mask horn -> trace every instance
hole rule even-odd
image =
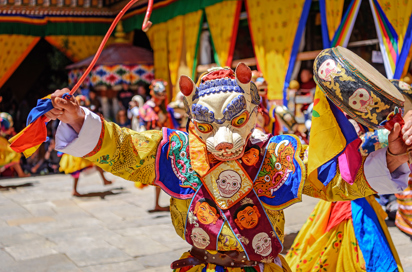
[[[235,73],[238,81],[243,84],[247,84],[251,81],[252,77],[252,72],[250,68],[245,64],[243,63],[239,63],[237,66]]]
[[[188,76],[182,75],[179,80],[179,87],[184,96],[188,97],[189,96],[193,93],[195,89],[195,85],[194,83]]]

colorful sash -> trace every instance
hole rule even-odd
[[[188,133],[167,129],[163,129],[164,137],[159,146],[156,161],[156,179],[155,183],[171,196],[180,199],[192,199],[186,220],[185,231],[185,240],[196,247],[207,250],[218,250],[218,238],[226,221],[241,245],[249,260],[254,261],[271,263],[282,250],[282,245],[265,211],[263,205],[270,209],[278,210],[286,207],[301,200],[305,170],[303,163],[300,158],[301,146],[299,139],[291,135],[283,135],[272,137],[268,142],[259,172],[253,182],[239,161],[221,162],[208,171],[202,178],[191,168]]]
[[[253,189],[253,183],[238,161],[230,161],[221,163],[212,168],[202,179],[203,186],[199,189],[190,206],[185,235],[188,242],[193,245],[204,249],[217,250],[217,239],[225,220],[236,236],[243,248],[249,260],[263,262],[272,262],[282,250],[283,247],[266,214],[261,203],[258,198]],[[199,222],[208,223],[206,225]]]
[[[219,235],[221,231],[225,221],[221,211],[216,205],[208,192],[203,185],[201,186],[191,202],[188,212],[187,220],[185,228],[185,238],[188,243],[202,249],[213,250],[217,250],[218,246],[217,244]]]

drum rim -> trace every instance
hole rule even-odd
[[[403,107],[403,105],[404,101],[402,101],[393,96],[386,92],[381,88],[371,81],[366,78],[359,70],[348,62],[340,53],[338,49],[340,48],[344,48],[345,47],[337,46],[339,47],[335,47],[331,48],[333,52],[337,59],[338,59],[351,71],[361,79],[365,84],[369,86],[380,94],[384,96],[391,101],[397,104],[398,106]],[[398,90],[396,89],[401,95],[403,97],[402,93]],[[353,69],[348,68],[352,66]]]

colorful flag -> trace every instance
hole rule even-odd
[[[38,149],[41,144],[47,140],[47,129],[46,125],[48,121],[47,117],[43,115],[54,108],[50,99],[51,95],[50,95],[38,100],[36,107],[31,110],[27,119],[26,127],[20,132],[9,140],[10,146],[14,151],[19,152],[23,152],[26,158],[30,156]]]
[[[361,165],[362,159],[359,150],[359,146],[361,142],[353,126],[342,112],[331,102],[327,98],[323,92],[317,86],[314,102],[314,108],[312,114],[312,121],[311,134],[309,144],[308,167],[308,178],[315,184],[320,187],[325,186],[331,181],[336,174],[336,169],[338,164],[342,178],[348,183],[352,184]]]
[[[377,0],[370,0],[371,9],[375,24],[378,36],[380,46],[384,62],[384,65],[388,78],[392,79],[395,71],[397,60],[399,55],[398,48],[398,35],[392,25],[389,21],[382,9]]]
[[[342,20],[331,41],[330,46],[330,47],[334,47],[339,46],[346,47],[348,43],[359,11],[362,0],[352,0]]]

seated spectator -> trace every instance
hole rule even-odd
[[[55,149],[55,140],[53,139],[51,139],[49,144],[47,150],[45,157],[47,163],[48,169],[50,173],[58,173],[59,171],[59,164],[61,157],[59,157],[56,150]]]
[[[145,128],[140,119],[140,116],[139,109],[143,106],[144,102],[143,98],[139,95],[135,95],[129,103],[129,108],[127,112],[127,116],[131,121],[131,129],[136,130],[134,131],[140,132],[145,130]]]
[[[39,174],[43,175],[49,173],[48,165],[47,161],[50,155],[50,153],[48,149],[46,152],[46,145],[44,142],[30,157],[26,159],[26,164],[23,165],[24,170],[26,173],[35,174]],[[47,157],[46,159],[46,155],[47,153]]]
[[[128,109],[129,107],[129,103],[134,95],[134,93],[129,89],[129,85],[126,83],[122,83],[122,90],[120,90],[117,94],[117,98],[119,102],[119,105],[125,109]]]
[[[130,121],[127,117],[126,112],[126,110],[122,109],[120,110],[119,110],[116,116],[116,123],[121,127],[125,127],[130,128]]]
[[[95,91],[91,89],[89,92],[90,109],[95,113],[97,113],[101,114],[102,110],[102,106],[99,100]]]
[[[300,74],[300,86],[302,91],[305,90],[309,91],[308,92],[313,89],[316,88],[316,84],[314,80],[313,79],[313,73],[308,69],[303,69]]]

